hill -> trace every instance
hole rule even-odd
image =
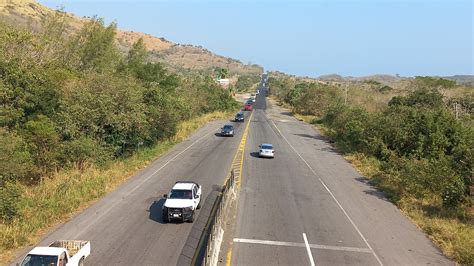
[[[200,46],[173,43],[162,37],[156,37],[149,34],[131,31],[124,31],[118,29],[116,33],[116,43],[125,54],[137,40],[142,38],[146,47],[150,53],[149,60],[153,62],[161,62],[172,71],[193,71],[210,72],[215,68],[227,68],[230,75],[260,75],[263,71],[263,67],[256,65],[246,65],[237,60],[215,54]],[[10,24],[27,26],[25,25],[29,25],[34,29],[39,30],[44,19],[58,12],[64,13],[68,24],[68,32],[72,33],[79,30],[84,23],[88,21],[87,17],[81,18],[71,14],[53,10],[42,5],[33,0],[4,0],[0,2],[0,21]]]
[[[460,85],[470,86],[474,86],[474,75],[455,75],[453,76],[447,76],[442,78],[450,80],[457,82],[456,83]]]

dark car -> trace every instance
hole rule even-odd
[[[224,125],[224,126],[221,130],[221,136],[229,136],[233,137],[234,135],[234,127],[232,125],[226,124],[228,125]]]
[[[235,117],[234,121],[237,122],[244,122],[244,114],[240,112],[236,114]]]

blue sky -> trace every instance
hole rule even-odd
[[[313,76],[336,73],[346,76],[360,76],[374,74],[399,74],[403,76],[473,74],[474,54],[473,18],[474,8],[471,0],[327,0],[294,0],[222,0],[189,0],[118,0],[38,0],[43,4],[52,8],[64,6],[65,10],[80,16],[98,15],[108,23],[116,21],[121,29],[145,32],[178,43],[200,45],[218,54],[238,59],[245,63],[256,63],[264,66],[266,70],[279,70],[290,74]]]

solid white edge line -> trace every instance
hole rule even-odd
[[[325,188],[342,211],[350,222],[354,228],[363,240],[374,256],[380,265],[383,266],[383,264],[377,255],[364,236],[353,221],[345,210],[321,178],[318,176],[314,170],[309,164],[296,150],[289,142],[286,137],[282,134],[281,135],[282,137],[288,144],[293,150],[307,166]],[[273,120],[271,120],[271,121],[275,127],[276,128],[281,132],[278,128]]]
[[[304,240],[304,241],[308,255],[310,260],[311,266],[315,266],[315,264],[311,251],[307,238],[305,233],[302,233]]]
[[[92,220],[94,221],[90,221],[86,227],[82,228],[82,230],[78,232],[74,238],[77,238],[93,224],[110,212],[116,206],[118,206],[118,203],[126,197],[127,197],[138,188],[141,186],[153,176],[160,171],[165,167],[172,161],[182,154],[201,140],[209,135],[215,131],[212,131],[208,133],[194,141],[193,143],[180,152],[170,159],[163,165],[152,173],[143,179],[134,188],[130,190],[122,197],[120,201],[116,201],[111,207],[106,209],[103,213],[99,213],[101,214],[95,217],[97,218]]]

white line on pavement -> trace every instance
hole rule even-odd
[[[282,133],[281,135],[282,137],[299,157],[307,166],[325,188],[342,211],[345,215],[354,228],[366,244],[380,265],[383,266],[383,264],[364,236],[350,217],[346,211],[342,206],[322,179],[317,175],[315,171],[309,164],[297,151],[290,143],[287,139]],[[281,132],[278,128],[273,120],[271,120],[271,121],[275,127],[276,128],[277,128],[279,132]]]
[[[310,261],[311,266],[315,266],[315,264],[311,251],[307,238],[305,233],[301,234],[303,235],[304,241],[306,248]]]
[[[127,192],[122,198],[122,200],[127,197],[133,192],[141,186],[152,177],[157,173],[163,169],[165,167],[172,161],[188,150],[190,148],[200,141],[215,131],[211,131],[196,140],[191,144],[183,150],[170,159],[164,164],[152,173],[147,176],[138,183],[135,187],[128,191]],[[119,201],[118,201],[109,208],[108,208],[102,213],[98,216],[96,216],[94,220],[90,219],[88,225],[84,227],[77,233],[76,234],[74,238],[77,238],[91,226],[100,219],[102,218],[108,213],[116,206],[118,206]]]
[[[271,245],[278,246],[299,247],[305,247],[305,243],[288,242],[280,241],[261,240],[251,239],[234,238],[233,242],[240,243],[254,244]],[[360,248],[340,246],[334,246],[314,244],[309,244],[309,248],[328,250],[345,251],[352,252],[367,253],[371,254],[371,250],[367,248]]]

